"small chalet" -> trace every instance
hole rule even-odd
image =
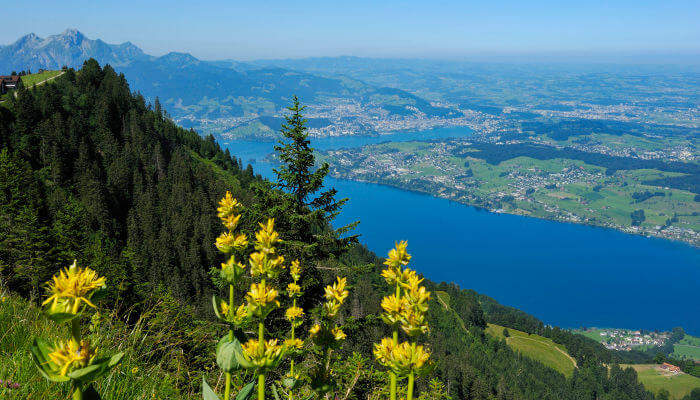
[[[0,76],[0,94],[5,94],[8,90],[13,89],[17,89],[19,85],[21,76],[16,75],[9,76]]]
[[[668,363],[664,363],[661,365],[661,369],[667,370],[671,372],[679,372],[681,371],[679,367]]]

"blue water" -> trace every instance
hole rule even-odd
[[[534,315],[549,324],[570,328],[588,326],[670,330],[673,326],[681,326],[691,334],[700,335],[700,250],[681,243],[626,234],[612,230],[488,212],[442,199],[380,185],[327,178],[327,185],[337,188],[340,196],[350,198],[337,222],[342,225],[356,220],[361,221],[357,231],[361,236],[360,240],[379,255],[385,255],[397,240],[408,240],[413,267],[434,281],[456,282],[463,288],[470,288]],[[359,137],[318,139],[311,142],[318,149],[352,147],[389,140],[394,141],[469,136],[469,130],[460,128],[406,133],[375,138]],[[272,143],[235,141],[228,145],[232,152],[246,161],[250,158],[257,159],[255,171],[271,177],[271,166],[261,161],[272,149]]]

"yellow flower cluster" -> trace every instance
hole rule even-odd
[[[248,245],[248,237],[244,234],[235,232],[241,217],[242,204],[232,197],[231,193],[227,191],[225,196],[219,203],[219,207],[217,208],[218,216],[228,231],[221,234],[216,240],[215,244],[218,250],[225,254],[230,254],[245,249]],[[227,262],[221,264],[221,269],[220,274],[223,280],[232,285],[245,271],[245,266],[236,260],[234,255],[231,255]]]
[[[304,313],[303,309],[297,306],[292,306],[286,310],[285,315],[286,319],[292,322],[302,317],[303,317]]]
[[[428,326],[425,318],[430,298],[430,292],[420,285],[423,281],[416,272],[408,268],[402,268],[407,264],[411,257],[406,251],[407,242],[403,241],[397,244],[389,253],[389,257],[384,263],[389,267],[383,271],[382,275],[390,285],[396,286],[396,293],[383,298],[381,305],[384,311],[382,317],[385,322],[391,325],[400,324],[403,330],[411,337],[428,331]]]
[[[379,344],[375,344],[374,351],[375,357],[380,364],[388,368],[399,376],[405,376],[411,373],[420,375],[430,367],[429,362],[430,353],[421,345],[417,345],[414,343],[404,342],[395,344],[391,338],[384,338]]]
[[[323,306],[323,309],[326,315],[331,318],[335,317],[345,299],[348,297],[349,293],[346,289],[346,285],[347,279],[344,277],[338,277],[336,282],[331,285],[325,287],[324,292],[325,290],[324,296],[326,300]]]
[[[266,284],[264,281],[260,283],[252,283],[249,290],[246,295],[246,298],[248,302],[248,311],[260,318],[264,318],[271,310],[280,305],[279,301],[277,299],[278,295],[278,291],[271,286]]]
[[[87,366],[95,359],[97,348],[91,350],[89,341],[83,340],[78,343],[72,339],[67,342],[59,342],[48,355],[49,359],[56,365],[58,374],[64,376],[76,369],[82,368]]]
[[[271,278],[276,278],[284,268],[284,257],[280,255],[276,254],[275,244],[280,241],[278,233],[274,229],[274,219],[268,219],[267,224],[259,223],[260,229],[256,234],[255,248],[257,251],[251,254],[249,262],[251,267],[251,274],[253,277],[260,276]]]
[[[91,295],[97,290],[105,287],[105,278],[98,276],[96,272],[89,268],[83,268],[77,267],[77,261],[73,261],[75,262],[68,268],[61,270],[59,274],[54,276],[48,284],[48,289],[49,297],[44,301],[42,305],[51,304],[49,311],[62,312],[77,314],[80,310],[81,305],[84,303],[89,306],[95,308],[95,306],[90,300]]]
[[[421,284],[423,280],[416,272],[406,267],[412,257],[407,252],[407,243],[403,241],[396,244],[395,248],[389,251],[388,257],[384,263],[388,267],[381,273],[388,284],[395,288],[394,293],[383,298],[381,306],[384,311],[381,318],[393,328],[393,338],[383,338],[380,343],[374,345],[374,355],[380,364],[388,368],[392,373],[390,381],[390,398],[396,399],[397,377],[409,376],[408,388],[409,400],[412,396],[415,375],[420,375],[428,370],[430,366],[429,358],[430,354],[428,350],[412,341],[398,342],[398,326],[411,338],[428,331],[426,316],[430,294]]]
[[[224,319],[228,321],[237,325],[243,324],[249,316],[248,309],[244,304],[239,305],[239,307],[232,309],[228,303],[224,300],[220,300],[219,306],[220,314],[225,317]]]
[[[249,339],[246,343],[242,344],[243,356],[257,368],[273,367],[278,362],[282,355],[284,348],[284,346],[278,344],[278,339],[271,339],[267,341],[262,340],[262,347],[260,344],[261,342],[255,339]]]
[[[293,348],[300,349],[302,348],[304,343],[301,339],[296,338],[292,338],[290,339],[286,339],[285,342],[285,346],[288,348]]]

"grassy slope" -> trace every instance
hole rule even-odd
[[[637,371],[639,379],[647,389],[655,393],[662,389],[668,390],[672,399],[680,399],[691,392],[695,388],[700,386],[700,379],[687,374],[671,375],[662,374],[654,364],[641,364],[637,365],[621,365],[622,368],[631,367]]]
[[[35,84],[39,83],[45,80],[50,79],[59,75],[64,71],[59,70],[54,71],[46,71],[39,73],[22,76],[22,84],[27,88],[31,88]]]
[[[3,328],[0,337],[0,379],[21,383],[21,388],[13,391],[0,386],[0,399],[59,399],[68,398],[69,385],[49,382],[40,375],[32,360],[29,349],[34,337],[41,337],[52,342],[68,338],[69,334],[65,326],[59,326],[45,318],[37,307],[28,301],[13,295],[5,294],[0,302],[0,324]],[[168,375],[163,371],[160,364],[148,365],[141,358],[155,350],[142,345],[141,325],[137,324],[131,329],[106,320],[101,327],[99,353],[107,355],[121,351],[126,352],[122,363],[108,375],[100,379],[96,388],[104,399],[183,399],[188,398],[178,393]],[[83,335],[89,334],[85,328]],[[84,326],[88,325],[84,318]]]
[[[697,361],[700,361],[700,338],[691,336],[686,334],[684,338],[674,345],[674,351],[673,356],[679,358],[691,358]]]
[[[508,328],[510,337],[506,338],[506,342],[510,347],[524,355],[540,362],[562,373],[568,377],[572,376],[575,366],[575,362],[567,353],[565,347],[559,344],[555,343],[550,339],[535,335],[528,335],[527,333]],[[488,324],[487,333],[498,338],[503,338],[503,326]]]
[[[508,329],[511,337],[507,338],[506,341],[509,346],[522,354],[556,370],[568,377],[572,376],[575,366],[575,361],[568,354],[564,346],[555,343],[551,340],[537,335],[528,335],[527,333],[512,329]],[[438,291],[435,293],[438,302],[444,307],[449,310],[450,298],[446,292]],[[495,337],[503,338],[503,327],[498,325],[488,324],[487,333]],[[462,323],[462,327],[466,330],[465,325],[461,319],[457,314],[457,319]]]

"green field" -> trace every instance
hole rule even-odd
[[[670,394],[670,399],[681,399],[688,394],[695,388],[700,387],[700,378],[683,373],[676,375],[666,373],[661,371],[656,364],[640,364],[638,365],[620,365],[621,368],[631,367],[637,371],[639,379],[642,382],[646,389],[656,394],[662,389],[666,389]]]
[[[554,342],[550,339],[535,335],[529,335],[524,332],[508,328],[510,337],[506,338],[507,344],[514,350],[562,373],[567,377],[571,377],[576,366],[574,361],[568,354],[564,346]],[[488,324],[487,333],[498,338],[503,338],[503,326]]]
[[[673,357],[684,359],[685,358],[689,358],[700,362],[700,338],[691,336],[686,334],[684,338],[674,345],[674,351],[672,354]]]
[[[26,88],[30,88],[34,85],[43,81],[60,75],[64,71],[58,70],[53,71],[46,71],[39,73],[22,76],[22,83]]]

